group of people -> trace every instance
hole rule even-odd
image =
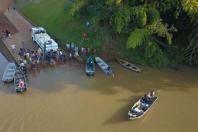
[[[153,91],[150,92],[144,95],[144,97],[142,97],[141,102],[144,104],[151,104],[153,101],[154,96],[155,98],[155,92]]]
[[[66,58],[66,54],[63,50],[59,49],[56,51],[51,50],[47,52],[44,53],[39,47],[39,49],[35,51],[36,50],[32,50],[24,48],[20,48],[19,52],[18,55],[19,53],[18,64],[21,66],[19,67],[23,67],[27,65],[31,65],[32,68],[34,68],[37,66],[35,65],[41,64],[45,64],[47,62],[50,64],[55,64],[57,62],[64,62]]]
[[[56,51],[55,51],[52,50],[44,52],[40,47],[38,50],[31,50],[27,48],[24,48],[25,46],[24,42],[22,42],[22,48],[20,48],[18,53],[19,57],[18,56],[18,61],[17,61],[20,68],[24,71],[26,70],[26,66],[29,65],[33,68],[34,68],[39,64],[43,64],[47,63],[52,65],[56,63],[57,62],[64,62],[67,58],[71,58],[75,56],[86,56],[91,54],[94,55],[96,54],[96,49],[85,48],[83,47],[80,48],[73,43],[70,43],[66,44],[65,49],[66,47],[66,53],[64,50],[60,49],[59,49]]]
[[[80,47],[77,46],[73,43],[67,43],[65,47],[66,47],[67,52],[69,53],[69,57],[76,56],[81,56],[84,57],[82,56],[92,55],[96,55],[96,48],[90,49],[92,48]]]

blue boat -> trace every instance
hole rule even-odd
[[[86,62],[86,63],[85,69],[86,75],[91,76],[93,76],[95,73],[95,67],[94,60],[92,58],[88,58]]]

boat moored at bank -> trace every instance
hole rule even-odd
[[[105,62],[99,57],[95,57],[95,61],[96,63],[100,68],[106,75],[114,75],[112,68]]]
[[[125,60],[118,58],[116,59],[119,64],[128,69],[136,72],[141,72],[141,69],[135,65]]]
[[[15,75],[14,78],[14,86],[15,92],[20,93],[22,93],[26,91],[27,89],[27,85],[26,76],[19,70],[17,70]]]
[[[85,65],[86,65],[85,68],[86,75],[91,76],[93,76],[95,73],[95,67],[94,60],[92,58],[88,58]]]
[[[4,83],[8,83],[13,81],[16,69],[16,67],[15,63],[8,63],[8,64],[5,69],[2,79],[2,80]]]

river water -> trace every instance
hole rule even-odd
[[[197,103],[198,97],[198,72],[197,68],[184,67],[182,71],[177,71],[170,69],[159,70],[146,67],[141,67],[144,71],[141,73],[135,73],[126,69],[125,69],[116,63],[110,63],[115,71],[115,78],[105,76],[98,68],[94,77],[87,77],[84,72],[84,66],[76,61],[72,61],[64,65],[37,70],[31,73],[28,78],[29,82],[29,88],[25,94],[16,94],[13,89],[13,85],[3,85],[0,81],[0,132],[122,132],[146,132],[197,132],[198,130],[198,101]],[[159,98],[155,105],[151,109],[142,119],[131,121],[127,120],[127,113],[131,103],[135,102],[140,96],[151,89],[155,89]],[[0,76],[2,77],[3,72],[6,65],[8,63],[4,57],[0,53]]]

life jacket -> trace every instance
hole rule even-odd
[[[22,88],[23,88],[25,84],[24,85],[24,81],[20,81],[19,83],[19,87]]]

